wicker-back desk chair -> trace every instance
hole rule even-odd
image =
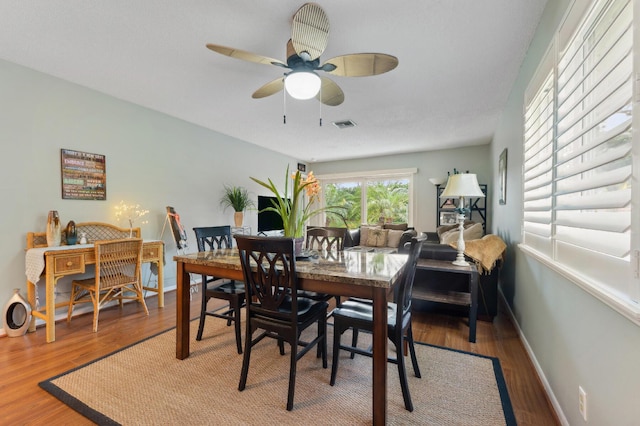
[[[93,331],[97,333],[99,311],[107,303],[113,300],[118,300],[121,308],[124,300],[136,300],[141,303],[147,316],[149,314],[142,291],[142,286],[140,277],[142,253],[142,239],[136,238],[126,238],[117,240],[95,241],[94,246],[96,260],[95,277],[78,280],[73,280],[68,310],[67,321],[71,322],[74,305],[85,303],[93,303]]]

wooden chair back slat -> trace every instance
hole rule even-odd
[[[342,251],[344,247],[347,232],[347,228],[327,227],[307,227],[306,238],[306,249],[311,250]]]

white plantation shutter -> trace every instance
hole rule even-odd
[[[556,39],[555,66],[539,69],[545,78],[537,77],[531,83],[525,100],[523,241],[525,245],[551,260],[609,297],[618,298],[622,304],[637,302],[638,282],[633,276],[632,252],[632,234],[639,225],[632,222],[633,141],[632,137],[634,44],[632,0],[596,0],[580,2],[570,13]]]
[[[555,227],[556,259],[568,267],[613,290],[628,293],[630,281],[631,223],[631,181],[632,175],[631,146],[632,76],[633,66],[632,57],[633,37],[631,1],[627,0],[597,1],[562,51],[558,57],[557,139],[555,173]],[[595,257],[598,261],[587,265],[585,259]]]
[[[536,91],[525,109],[524,166],[524,190],[523,194],[524,206],[524,219],[523,227],[525,244],[540,251],[548,256],[552,256],[552,182],[554,123],[554,72],[548,71],[539,87],[534,87]],[[539,72],[545,73],[546,68],[542,68]]]

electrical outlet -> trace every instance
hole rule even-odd
[[[587,394],[584,389],[580,386],[579,387],[579,410],[585,422],[587,421]]]

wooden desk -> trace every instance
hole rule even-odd
[[[64,276],[84,273],[86,265],[96,264],[94,244],[77,245],[56,247],[49,250],[42,246],[42,240],[44,233],[27,233],[27,249],[38,248],[45,250],[43,254],[45,261],[44,274],[46,287],[45,292],[45,307],[38,307],[36,285],[27,280],[27,296],[32,308],[32,317],[28,332],[34,332],[36,318],[42,319],[46,325],[46,339],[47,343],[55,341],[55,309],[64,306],[68,306],[68,302],[55,303],[55,287],[59,279]],[[156,292],[158,296],[158,307],[164,307],[163,273],[164,261],[164,242],[159,240],[143,241],[143,263],[154,263],[157,268],[158,281],[157,288],[142,287],[146,290]],[[106,224],[91,223],[86,225],[86,229],[97,229],[101,232],[112,229],[125,231],[127,237],[130,229],[119,228]],[[119,235],[99,234],[103,236],[112,236],[112,239],[123,238]],[[134,229],[135,236],[139,237],[140,229]],[[84,224],[78,224],[77,226],[80,230]],[[98,238],[90,238],[90,241]]]
[[[467,266],[461,266],[453,265],[451,261],[445,260],[424,259],[420,258],[417,263],[417,269],[461,274],[465,274],[469,276],[469,292],[439,291],[432,291],[414,282],[412,297],[414,299],[465,306],[469,306],[469,342],[475,343],[476,339],[476,329],[478,305],[478,273],[476,265],[471,263]]]
[[[300,289],[342,296],[367,298],[373,300],[373,318],[374,322],[373,343],[373,425],[381,425],[386,423],[387,409],[387,298],[400,275],[408,258],[405,254],[345,252],[330,253],[321,257],[318,263],[307,261],[295,262]],[[237,249],[224,249],[213,251],[174,256],[177,266],[177,293],[176,358],[184,359],[189,356],[190,286],[189,273],[203,274],[243,281],[243,275]]]

